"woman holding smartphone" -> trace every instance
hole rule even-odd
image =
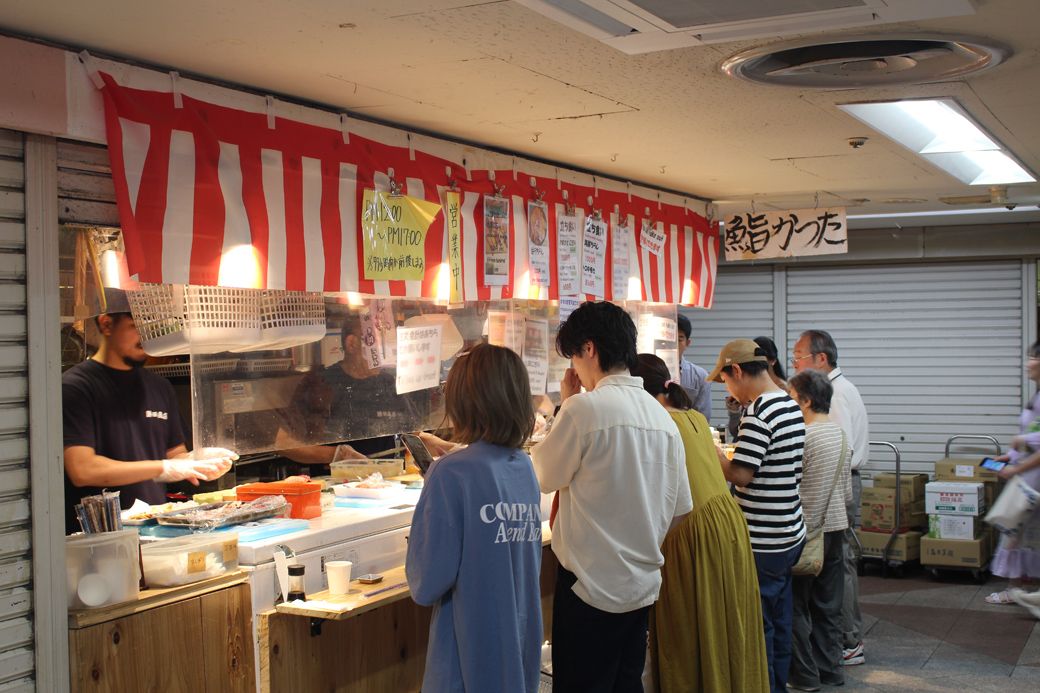
[[[422,690],[426,693],[449,691],[491,691],[526,693],[538,690],[542,625],[540,603],[541,534],[540,493],[531,460],[521,447],[534,428],[528,376],[521,359],[509,349],[482,343],[458,359],[449,373],[445,388],[446,415],[454,429],[453,442],[468,445],[436,460],[426,473],[424,489],[414,513],[407,551],[406,574],[413,601],[434,607]]]

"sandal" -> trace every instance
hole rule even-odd
[[[990,604],[1003,605],[1013,604],[1014,603],[1007,589],[1000,592],[994,592],[985,597],[985,601]]]

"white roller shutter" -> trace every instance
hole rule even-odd
[[[773,268],[767,266],[746,268],[736,267],[719,267],[713,306],[710,310],[682,307],[680,311],[690,319],[692,330],[692,345],[685,357],[709,371],[713,368],[723,345],[736,338],[753,338],[761,335],[772,336],[774,328],[774,289]],[[726,392],[724,384],[714,383],[712,389],[712,425],[725,426],[727,418],[724,402]]]
[[[838,347],[840,368],[860,390],[868,412],[871,439],[892,442],[901,450],[904,471],[931,472],[935,461],[942,458],[945,441],[955,434],[996,435],[1005,446],[1016,432],[1023,392],[1023,274],[1021,261],[991,261],[824,268],[787,267],[787,340],[791,346],[803,330],[814,328],[830,331]],[[892,454],[872,449],[867,471],[890,470],[893,466]]]
[[[29,502],[27,368],[24,139],[20,133],[0,130],[0,690],[33,690],[34,661],[32,607],[32,540]]]

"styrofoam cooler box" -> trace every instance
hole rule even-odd
[[[984,487],[983,483],[941,482],[931,482],[926,485],[926,512],[930,515],[934,514],[943,515],[964,515],[977,516],[983,514],[985,510],[985,502]]]
[[[957,539],[972,540],[978,537],[981,527],[981,520],[978,516],[962,515],[948,515],[934,514],[929,516],[928,528],[929,526],[928,537],[936,539]]]

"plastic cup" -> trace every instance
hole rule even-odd
[[[349,591],[349,584],[351,579],[352,565],[352,561],[331,561],[325,563],[325,568],[328,580],[328,585],[330,594],[335,595],[346,595]]]

